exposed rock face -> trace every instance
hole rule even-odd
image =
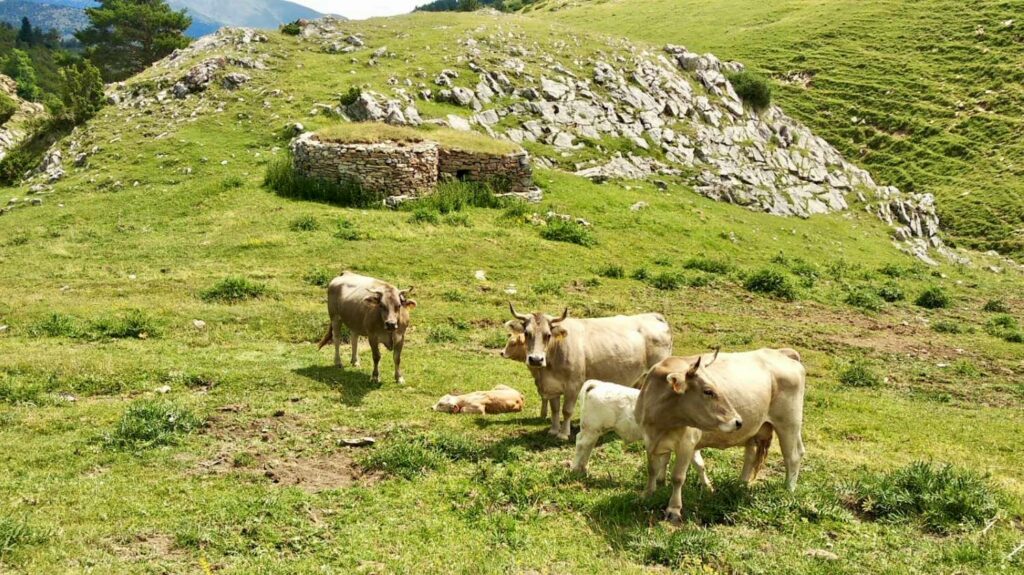
[[[0,128],[0,159],[6,156],[7,152],[22,142],[29,132],[28,125],[33,120],[44,116],[46,112],[43,105],[22,100],[18,95],[16,82],[8,76],[0,74],[0,93],[4,93],[14,101],[18,106],[14,114]]]

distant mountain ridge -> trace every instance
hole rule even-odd
[[[276,28],[281,24],[299,19],[314,19],[323,15],[319,12],[286,0],[169,0],[169,4],[176,9],[185,9],[193,19],[193,25],[186,31],[190,37],[199,37],[215,31],[222,26],[241,26],[259,28]],[[93,0],[0,0],[0,19],[18,26],[22,17],[28,16],[33,24],[45,30],[56,28],[65,36],[89,24],[83,9],[96,5]]]

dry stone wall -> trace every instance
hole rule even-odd
[[[356,144],[337,143],[320,141],[314,133],[306,133],[296,139],[292,145],[295,168],[304,175],[324,180],[338,182],[355,182],[367,189],[382,192],[389,196],[408,195],[419,195],[433,191],[436,187],[438,179],[438,146],[435,142]]]
[[[504,183],[507,187],[499,191],[519,194],[528,194],[533,187],[532,170],[528,154],[524,152],[507,155],[497,155],[440,148],[438,171],[440,175],[468,181]]]

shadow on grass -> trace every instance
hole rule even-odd
[[[354,368],[342,368],[331,366],[310,366],[293,370],[296,374],[321,383],[339,391],[342,403],[348,406],[357,406],[362,405],[364,397],[369,393],[381,387],[381,382],[372,383],[370,373],[359,371]]]
[[[538,452],[563,447],[571,444],[548,434],[548,426],[544,426],[503,437],[499,440],[491,444],[491,448],[500,453],[512,448],[517,448],[531,452]],[[479,428],[487,428],[491,422],[478,417],[475,421]],[[518,420],[520,424],[524,420]]]

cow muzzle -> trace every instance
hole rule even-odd
[[[542,355],[529,355],[527,358],[527,364],[532,367],[542,367],[546,366],[546,356]]]
[[[386,321],[384,325],[385,329],[388,331],[394,331],[398,328],[398,323],[393,321]]]
[[[732,432],[740,430],[743,426],[742,419],[736,418],[728,422],[725,422],[719,425],[720,432]]]

